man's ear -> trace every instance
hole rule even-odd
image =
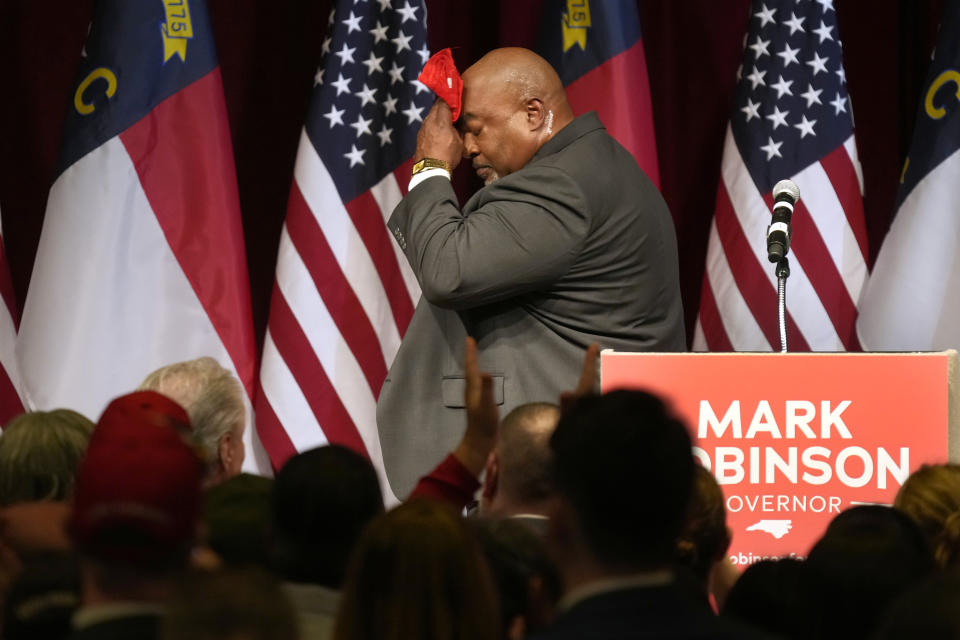
[[[219,471],[222,472],[231,467],[235,450],[233,441],[237,436],[232,430],[221,437],[218,443],[218,449]]]
[[[485,500],[489,501],[496,493],[498,485],[499,465],[495,451],[492,451],[488,456],[484,472],[484,480],[482,490],[482,496]]]
[[[530,131],[535,131],[545,126],[547,118],[547,110],[543,102],[537,98],[531,98],[526,103],[525,108],[527,121]]]

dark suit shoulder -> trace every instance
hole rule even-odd
[[[552,627],[535,636],[534,640],[564,640],[578,638],[589,638],[599,640],[620,640],[665,638],[716,639],[761,639],[770,637],[716,616],[705,604],[692,598],[675,584],[663,587],[647,587],[627,589],[598,595],[583,601],[559,616]]]

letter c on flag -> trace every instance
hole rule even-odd
[[[946,116],[947,110],[941,106],[935,106],[933,100],[938,90],[945,84],[952,81],[956,86],[956,96],[960,101],[960,72],[951,69],[943,72],[933,81],[925,97],[925,110],[928,116],[936,121]]]
[[[83,96],[88,87],[97,79],[103,79],[107,81],[107,86],[105,94],[109,99],[115,94],[117,87],[117,80],[115,75],[112,71],[105,67],[100,67],[95,69],[85,77],[76,90],[74,98],[74,105],[76,110],[83,115],[88,115],[94,112],[95,106],[91,103],[85,102]]]

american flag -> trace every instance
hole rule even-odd
[[[17,389],[19,385],[18,370],[15,360],[16,322],[17,318],[15,297],[9,272],[2,236],[0,236],[0,428],[10,419],[24,410]]]
[[[327,442],[344,444],[367,454],[380,472],[383,489],[388,493],[375,417],[376,399],[420,295],[417,281],[384,224],[406,189],[419,125],[435,98],[416,78],[430,54],[426,42],[426,11],[422,0],[378,0],[358,3],[342,0],[332,10],[307,122],[302,132],[287,214],[281,237],[272,302],[260,373],[260,391],[256,404],[259,434],[276,468],[292,454]]]
[[[786,177],[797,183],[802,197],[793,214],[790,257],[791,272],[787,285],[787,327],[789,348],[794,351],[859,350],[854,327],[858,300],[867,275],[867,244],[862,202],[862,177],[853,134],[853,123],[833,0],[754,0],[738,81],[735,105],[727,131],[714,219],[710,230],[706,269],[693,344],[694,350],[733,351],[778,349],[776,277],[766,254],[765,233],[771,218],[772,186]]]

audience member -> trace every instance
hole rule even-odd
[[[21,557],[40,552],[65,551],[71,547],[65,529],[70,508],[67,501],[72,497],[77,467],[84,454],[94,426],[87,418],[71,410],[60,409],[52,411],[23,413],[9,421],[0,438],[0,545],[0,602],[8,588],[18,578],[21,568]]]
[[[276,540],[275,565],[282,578],[286,581],[285,588],[298,613],[304,640],[330,637],[349,556],[364,526],[384,510],[380,487],[375,471],[366,458],[343,446],[330,445],[303,452],[289,459],[276,476],[273,492],[274,531]]]
[[[940,465],[923,465],[909,476],[898,492],[893,506],[905,513],[920,527],[930,544],[939,566],[943,568],[960,568],[960,464],[944,464]]]
[[[688,514],[681,534],[676,541],[677,562],[679,566],[688,570],[700,592],[706,597],[713,592],[713,578],[718,569],[726,559],[726,553],[730,545],[731,537],[726,522],[726,512],[723,493],[712,473],[700,465],[695,465],[693,487]]]
[[[239,567],[253,565],[266,569],[270,567],[271,561],[270,551],[273,539],[272,506],[273,479],[242,473],[225,480],[206,491],[203,517],[205,541],[208,546],[226,566]]]
[[[334,636],[338,640],[406,640],[413,637],[422,640],[492,640],[501,636],[497,598],[490,571],[480,547],[463,519],[447,504],[429,500],[412,500],[375,519],[364,532],[352,556],[344,588]]]
[[[551,490],[549,438],[560,416],[560,407],[543,401],[518,406],[499,423],[499,410],[493,396],[492,376],[479,370],[475,340],[469,337],[465,341],[465,401],[467,425],[460,443],[430,474],[421,478],[410,498],[427,497],[444,500],[458,508],[466,507],[473,502],[474,495],[481,486],[480,478],[483,474],[483,489],[479,506],[480,513],[517,517],[540,530],[545,528],[544,506]],[[563,394],[560,401],[568,404],[576,397],[593,391],[596,381],[596,365],[598,345],[588,347],[580,380],[574,391]]]
[[[557,496],[551,514],[550,536],[566,589],[555,624],[538,638],[570,638],[711,637],[750,637],[749,631],[729,628],[714,615],[703,598],[697,598],[677,582],[671,568],[675,562],[676,542],[682,531],[688,512],[694,472],[690,438],[684,426],[657,397],[640,391],[615,391],[604,396],[582,397],[561,419],[551,439]]]
[[[879,505],[865,505],[851,508],[837,515],[831,522],[824,535],[812,548],[805,562],[801,576],[808,609],[803,619],[810,624],[805,637],[849,639],[871,637],[881,615],[899,595],[933,573],[935,566],[933,555],[926,540],[918,526],[899,510]]]
[[[482,516],[468,519],[482,546],[493,575],[499,596],[502,625],[501,636],[510,640],[519,640],[545,627],[552,620],[556,603],[560,596],[560,585],[555,563],[548,557],[544,539],[518,518],[493,518]]]
[[[6,640],[57,640],[68,637],[71,632],[70,619],[80,603],[80,592],[79,577],[76,559],[72,553],[57,551],[53,552],[41,552],[24,557],[22,573],[12,586],[5,602],[2,637]]]
[[[497,442],[487,461],[480,503],[480,512],[493,516],[521,516],[528,519],[545,519],[547,502],[553,496],[552,463],[549,441],[560,416],[560,411],[557,405],[546,403],[530,403],[518,406],[504,418],[499,427]]]
[[[81,586],[81,606],[74,617],[74,640],[139,638],[156,637],[163,609],[187,563],[199,521],[203,462],[190,444],[189,420],[185,411],[168,397],[144,390],[117,398],[107,406],[91,437],[86,454],[78,469],[69,531],[79,555]]]
[[[190,573],[179,586],[171,600],[161,631],[160,640],[296,640],[298,636],[296,616],[293,607],[275,578],[262,570],[233,568],[216,571]]]
[[[208,467],[205,485],[210,486],[239,473],[245,456],[243,441],[246,413],[243,388],[235,376],[209,356],[168,365],[149,374],[138,389],[156,391],[169,397],[182,406],[190,417],[195,441],[202,446]]]
[[[905,638],[921,638],[931,640],[960,640],[960,576],[955,571],[936,575],[908,590],[889,607],[881,620],[877,633],[873,637],[877,640],[899,640]]]
[[[782,637],[799,639],[804,637],[803,617],[808,613],[804,607],[801,589],[801,573],[804,565],[800,559],[784,558],[758,561],[750,565],[733,585],[721,610],[722,616],[738,620]]]
[[[66,409],[23,413],[8,422],[0,439],[0,507],[26,502],[41,501],[63,501],[68,499],[72,493],[76,468],[83,455],[94,427],[92,422],[77,412]]]

